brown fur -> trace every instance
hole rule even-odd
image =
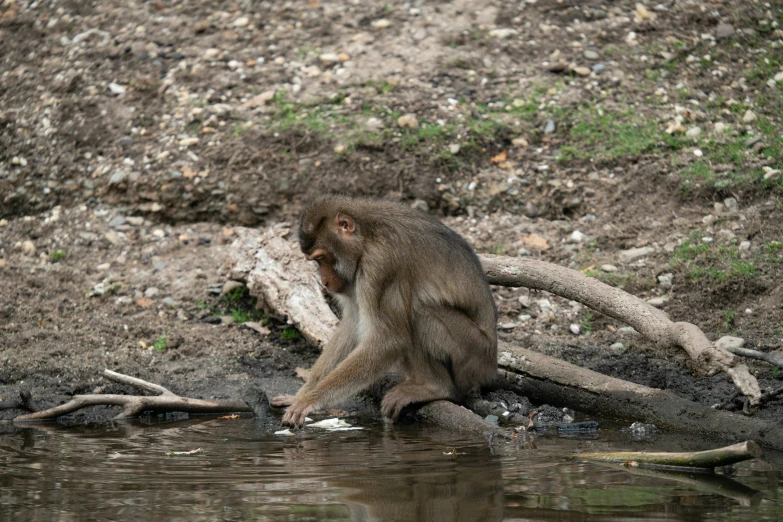
[[[309,258],[317,260],[323,283],[336,294],[343,310],[341,323],[313,367],[310,378],[295,397],[284,418],[286,424],[301,424],[308,412],[354,395],[395,367],[405,376],[405,380],[390,390],[384,398],[382,408],[384,416],[395,419],[406,404],[440,399],[461,400],[466,393],[494,378],[497,370],[496,308],[483,271],[475,254],[463,238],[432,217],[397,203],[326,195],[314,201],[303,213],[300,228],[300,246]]]

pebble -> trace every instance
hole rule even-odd
[[[179,143],[180,146],[188,147],[199,143],[199,138],[197,137],[188,137],[180,140]]]
[[[739,207],[738,202],[735,198],[731,197],[724,199],[723,203],[729,212],[737,212],[739,211]]]
[[[599,268],[604,272],[611,273],[616,272],[619,270],[618,269],[615,265],[609,264],[604,264]]]
[[[244,287],[243,283],[233,280],[229,280],[224,283],[221,289],[221,294],[223,295],[227,294],[236,288]]]
[[[585,50],[583,54],[586,59],[593,60],[598,60],[600,57],[598,53],[592,50]]]
[[[722,22],[717,25],[715,32],[716,39],[725,39],[729,38],[734,35],[735,30],[732,25],[727,23]]]
[[[11,161],[13,165],[21,166],[23,167],[27,166],[27,162],[26,158],[22,157],[14,156]]]
[[[569,241],[575,243],[580,243],[584,241],[587,237],[586,235],[581,232],[577,230],[574,230],[569,237]]]
[[[116,95],[121,95],[125,93],[127,89],[123,86],[113,82],[109,83],[108,87],[111,92]]]
[[[124,219],[131,225],[136,226],[140,226],[144,223],[144,218],[140,216],[130,216]]]
[[[749,123],[755,121],[757,118],[756,114],[752,111],[751,110],[747,110],[743,116],[743,120],[744,122]]]
[[[725,244],[729,244],[733,243],[736,239],[736,235],[732,231],[725,229],[721,229],[716,233],[717,238],[720,242]]]
[[[457,154],[460,150],[460,145],[455,143],[451,143],[448,147],[451,154]]]
[[[693,150],[693,154],[697,157],[699,158],[703,157],[703,152],[702,150],[697,148]]]
[[[781,169],[772,169],[771,167],[765,166],[763,168],[765,172],[763,179],[768,180],[779,177],[781,173]]]
[[[325,53],[318,56],[321,62],[324,67],[328,67],[337,63],[341,61],[339,56],[335,53]]]
[[[687,130],[686,135],[687,137],[694,138],[698,137],[702,132],[701,128],[697,126],[695,126]]]
[[[108,224],[109,227],[114,228],[118,227],[125,224],[126,220],[122,215],[118,215],[111,219]]]
[[[385,19],[380,19],[373,22],[372,26],[377,29],[383,29],[387,28],[391,26],[391,22],[389,20]]]
[[[100,271],[105,271],[110,269],[111,265],[110,263],[104,263],[96,266],[96,269]]]
[[[642,257],[655,253],[655,248],[651,247],[640,247],[624,250],[619,252],[618,257],[621,262],[627,263]]]
[[[217,57],[220,53],[219,49],[213,48],[208,48],[204,53],[203,58],[206,60],[212,60]]]
[[[577,335],[579,335],[581,331],[581,329],[579,325],[575,324],[571,324],[569,327],[570,330],[572,334]]]
[[[740,243],[739,248],[740,251],[749,251],[751,246],[751,242],[746,240]]]
[[[706,237],[702,237],[701,239],[703,243],[712,243],[714,240],[714,238],[709,236],[704,236]]]
[[[149,287],[145,290],[144,295],[145,297],[150,298],[156,297],[160,292],[158,288],[156,287]]]
[[[657,279],[660,285],[668,288],[672,287],[673,283],[673,274],[671,273],[666,273],[658,276]]]
[[[36,251],[36,249],[35,245],[32,241],[28,240],[27,240],[22,243],[21,247],[23,254],[30,256],[31,256],[35,255]]]
[[[532,255],[531,251],[525,248],[519,248],[517,252],[517,256],[522,257],[528,257]]]
[[[602,63],[597,63],[592,66],[592,70],[594,73],[598,73],[605,70],[606,68],[606,66]]]
[[[726,132],[727,131],[731,129],[730,125],[722,122],[717,122],[714,124],[714,128],[715,132],[720,133]]]
[[[168,306],[172,307],[176,307],[180,306],[180,302],[179,302],[174,299],[170,297],[166,297],[161,301]]]
[[[240,28],[245,27],[249,25],[249,18],[245,16],[244,16],[237,18],[232,24],[233,27]]]
[[[529,142],[523,137],[519,137],[512,139],[512,145],[517,146],[525,147],[529,146]]]
[[[624,349],[624,345],[623,344],[619,342],[614,342],[610,347],[610,349],[617,351],[620,351]]]
[[[117,171],[112,174],[109,180],[109,186],[113,186],[118,185],[124,182],[126,177],[126,171]]]
[[[384,127],[383,121],[377,118],[373,117],[367,119],[366,125],[369,130],[375,130],[375,131],[383,129]]]
[[[544,130],[545,135],[546,134],[550,134],[554,132],[555,130],[555,124],[554,120],[549,119],[551,120],[547,120]]]
[[[4,227],[8,225],[8,223],[7,219],[0,219],[0,227]]]
[[[409,113],[398,117],[397,122],[398,126],[402,128],[415,129],[419,128],[419,123],[415,114]]]
[[[116,245],[120,243],[120,237],[118,233],[114,231],[109,231],[104,234],[104,236],[108,242],[109,241],[111,244]]]
[[[511,28],[498,28],[489,31],[489,36],[500,39],[506,39],[518,34],[518,30]]]
[[[346,150],[346,146],[344,145],[336,145],[333,150],[335,152],[333,153],[339,154],[344,153]]]
[[[512,322],[504,322],[506,323],[502,323],[498,324],[498,327],[502,330],[511,330],[517,327],[517,324]]]
[[[163,238],[166,236],[165,232],[161,229],[155,229],[151,234],[157,238]]]
[[[742,338],[731,336],[723,336],[714,342],[715,347],[721,349],[738,348],[742,348],[746,341]]]
[[[580,76],[587,76],[590,74],[591,70],[590,68],[582,66],[578,66],[580,67],[576,67],[572,70]]]
[[[655,307],[660,307],[662,306],[671,299],[667,296],[660,296],[662,297],[658,297],[652,298],[647,300],[647,303]]]
[[[747,315],[751,315],[753,314],[753,310],[750,308],[746,308],[744,311],[745,314]]]

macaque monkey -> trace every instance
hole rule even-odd
[[[274,406],[288,406],[282,424],[301,427],[308,413],[352,396],[366,388],[390,370],[397,369],[405,379],[389,390],[382,401],[382,414],[395,421],[405,405],[443,399],[460,401],[468,392],[494,379],[497,372],[497,311],[485,275],[473,250],[461,236],[427,214],[397,203],[335,196],[322,196],[303,211],[299,232],[300,247],[307,258],[317,263],[322,284],[337,300],[342,310],[342,320],[313,367],[309,378],[295,397],[281,396],[271,400]]]

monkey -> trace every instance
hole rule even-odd
[[[322,285],[337,301],[342,312],[341,321],[312,368],[309,378],[295,396],[278,396],[271,401],[273,406],[288,406],[283,418],[283,425],[303,426],[306,415],[312,411],[355,395],[395,368],[405,379],[390,389],[381,400],[382,416],[394,422],[406,405],[443,399],[459,402],[471,391],[493,380],[497,373],[497,310],[484,272],[474,251],[464,238],[430,215],[399,203],[326,194],[315,199],[302,213],[299,228],[299,245],[306,258],[316,262]]]

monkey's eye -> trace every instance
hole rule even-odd
[[[324,262],[325,261],[325,257],[322,255],[315,257],[314,259],[316,262],[320,264]]]

